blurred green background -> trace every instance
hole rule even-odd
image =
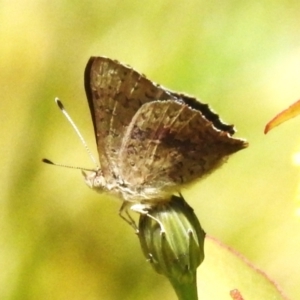
[[[60,97],[86,139],[93,153],[97,155],[91,120],[83,86],[83,71],[90,56],[103,55],[128,63],[151,79],[169,88],[196,96],[213,108],[227,123],[234,123],[238,131],[237,136],[247,138],[251,147],[236,154],[220,169],[182,194],[194,209],[207,233],[240,252],[256,266],[268,274],[291,299],[300,299],[300,221],[298,212],[300,205],[300,169],[293,159],[300,149],[299,119],[292,120],[270,132],[266,137],[263,133],[265,124],[276,114],[300,98],[300,2],[279,0],[251,1],[138,1],[134,0],[86,1],[25,1],[0,1],[0,56],[1,170],[0,299],[174,299],[175,295],[165,278],[154,273],[143,257],[138,241],[131,228],[118,217],[120,202],[100,196],[86,187],[79,171],[53,167],[40,163],[43,157],[66,164],[83,167],[94,167],[77,137],[54,103],[54,97]]]

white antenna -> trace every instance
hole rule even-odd
[[[56,166],[67,168],[76,169],[80,170],[85,171],[95,172],[95,170],[86,168],[79,167],[67,165],[62,164],[58,164],[53,162],[48,159],[44,159],[46,158],[42,159],[42,163],[43,161],[44,163]]]
[[[95,165],[97,169],[101,169],[100,168],[90,150],[87,145],[87,144],[79,130],[70,116],[64,107],[62,103],[59,98],[55,98],[55,101],[58,106],[69,122],[75,131],[82,143],[88,154]],[[76,167],[60,164],[53,163],[53,162],[47,159],[45,159],[41,160],[45,163],[58,166],[62,166],[63,167],[77,169],[89,171],[96,171],[94,170],[86,169],[84,168]]]

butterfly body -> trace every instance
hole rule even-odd
[[[163,200],[169,200],[169,199],[173,192],[178,191],[178,189],[168,187],[162,183],[157,185],[146,185],[139,187],[131,186],[130,184],[126,183],[120,179],[110,183],[106,182],[103,176],[101,169],[89,172],[83,172],[84,179],[87,185],[94,190],[99,193],[106,193],[117,197],[125,201],[132,202],[136,202],[140,203],[147,202],[155,203]]]

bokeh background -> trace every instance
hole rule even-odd
[[[300,299],[300,215],[300,171],[297,159],[300,148],[299,119],[292,120],[270,132],[266,137],[263,133],[265,124],[276,114],[300,98],[300,2],[283,0],[243,1],[187,1],[171,0],[146,2],[134,0],[42,1],[0,1],[0,65],[1,163],[0,204],[0,299],[174,299],[175,295],[165,278],[154,273],[142,255],[138,241],[131,228],[118,217],[119,202],[96,194],[85,186],[80,171],[49,166],[41,163],[43,156],[61,163],[84,167],[94,167],[77,137],[54,103],[54,97],[59,96],[81,130],[93,153],[97,155],[90,116],[83,86],[83,72],[88,59],[92,55],[104,55],[130,64],[153,80],[169,88],[194,95],[208,103],[229,123],[234,123],[238,131],[237,136],[247,138],[251,147],[236,154],[221,169],[182,193],[194,209],[207,233],[241,253],[277,283],[290,299]]]

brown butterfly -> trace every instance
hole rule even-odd
[[[232,125],[224,124],[215,113],[211,111],[207,104],[203,104],[189,96],[171,91],[151,81],[130,67],[105,57],[91,57],[86,67],[84,76],[85,88],[92,117],[99,156],[100,168],[91,172],[84,172],[86,183],[92,188],[99,192],[105,192],[117,195],[128,205],[140,212],[147,212],[147,208],[159,202],[167,201],[172,193],[179,190],[183,186],[208,174],[225,162],[228,156],[246,147],[247,143],[243,140],[231,137],[235,132]]]

